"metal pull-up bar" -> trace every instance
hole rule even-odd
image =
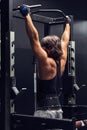
[[[31,12],[31,13],[35,13],[35,14],[39,12],[55,12],[60,13],[66,20],[66,15],[65,14],[62,10],[56,9],[39,9],[39,10]],[[30,5],[22,4],[25,6],[30,9],[34,8],[38,8],[42,6],[41,4],[34,5]],[[18,6],[18,7],[13,9],[13,11],[20,10],[20,6]]]
[[[62,10],[56,9],[38,9],[34,11],[31,9],[36,8],[42,7],[41,6],[41,4],[35,5],[30,5],[22,4],[25,6],[30,9],[30,14],[31,16],[33,21],[36,21],[42,23],[55,24],[60,23],[64,23],[66,20],[66,15]],[[60,16],[56,17],[50,17],[38,14],[41,13],[53,13],[53,12],[57,13],[59,16],[59,14],[62,16],[58,17]],[[17,13],[19,12],[15,12],[13,16],[17,18],[24,18],[19,14]],[[19,11],[20,10],[20,6],[18,6],[18,7],[13,9],[13,11]]]
[[[56,12],[61,14],[61,16],[63,16],[66,20],[66,15],[65,14],[62,10],[56,9],[40,9],[34,12],[31,13],[33,13],[46,12]]]

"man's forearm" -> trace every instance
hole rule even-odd
[[[28,35],[30,39],[35,40],[38,38],[38,32],[33,23],[31,18],[29,14],[28,15],[27,14],[25,18],[26,26],[26,30]]]
[[[66,25],[63,33],[61,39],[63,42],[68,42],[70,38],[70,24],[67,23]]]

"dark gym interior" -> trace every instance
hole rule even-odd
[[[76,81],[77,85],[79,88],[78,90],[74,89],[75,95],[76,105],[80,105],[83,107],[79,108],[78,106],[78,108],[74,110],[77,118],[80,119],[86,119],[87,117],[87,76],[86,78],[87,70],[87,47],[86,43],[87,39],[87,24],[86,5],[86,0],[80,1],[70,0],[72,1],[66,0],[67,1],[61,0],[60,1],[56,0],[52,1],[48,0],[12,0],[13,2],[13,8],[15,8],[19,5],[23,4],[24,3],[30,5],[40,4],[42,5],[41,8],[46,9],[59,9],[63,11],[67,15],[72,15],[73,17],[73,22],[72,37],[72,41],[75,41],[75,61]],[[13,17],[12,20],[12,29],[15,33],[15,67],[14,65],[15,70],[16,82],[16,86],[20,93],[20,94],[16,96],[11,91],[11,99],[14,100],[15,108],[15,112],[19,114],[33,115],[35,107],[35,103],[34,86],[34,58],[32,50],[30,46],[28,37],[26,34],[24,23],[25,23],[24,19],[16,18],[18,17]],[[36,26],[38,30],[40,35],[40,39],[43,37],[44,33],[44,28],[43,23],[41,23],[35,22],[35,26]],[[57,34],[63,31],[62,28],[62,26],[57,28],[56,26],[52,26],[51,30],[50,28],[50,33],[55,33]],[[70,116],[70,118],[73,117],[73,113],[68,113],[69,112],[69,108],[65,108],[65,110],[66,114],[65,113],[66,118]],[[68,88],[71,84],[71,80],[67,80],[67,82],[64,82],[64,87]],[[81,130],[87,130],[87,127],[83,127],[85,128],[78,128]],[[0,2],[0,9],[3,4],[1,6],[1,2],[5,2],[6,1],[2,0]],[[0,70],[1,68],[1,62],[2,60],[0,55],[0,57]],[[0,22],[0,24],[0,31],[2,27]],[[2,104],[0,102],[0,108]],[[6,128],[5,128],[5,130],[10,130]],[[4,12],[3,11],[1,12],[0,10],[0,13]],[[1,48],[0,47],[0,52],[1,52]],[[1,20],[1,16],[0,14],[0,18]],[[0,38],[2,34],[0,34]],[[0,73],[0,77],[1,79],[1,75]],[[2,91],[2,87],[0,90]],[[1,118],[0,121],[2,122]],[[2,7],[5,8],[5,7],[6,6]],[[66,89],[65,89],[66,91],[68,90]],[[62,97],[61,100],[63,100]],[[2,96],[1,97],[3,100]],[[1,113],[1,109],[0,111]],[[78,111],[79,109],[79,113]],[[10,0],[9,1],[7,0],[9,2]]]

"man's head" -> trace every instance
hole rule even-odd
[[[46,52],[47,52],[48,56],[54,59],[54,60],[59,61],[62,54],[63,53],[61,47],[61,42],[60,38],[55,35],[51,35],[47,36],[43,38],[42,37],[41,44],[41,45]]]

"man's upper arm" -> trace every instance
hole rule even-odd
[[[34,53],[36,57],[39,61],[46,61],[47,57],[47,53],[45,51],[41,46],[39,39],[35,40],[34,39],[29,41],[34,43],[31,43],[31,46]]]
[[[66,43],[62,41],[61,40],[63,54],[62,54],[60,62],[61,62],[61,75],[64,71],[67,59],[67,50],[68,46],[66,46]]]
[[[62,35],[62,37],[61,37],[61,47],[62,47],[63,55],[61,57],[61,69],[64,71],[65,65],[66,65],[66,60],[67,60],[67,51],[68,51],[67,48],[68,48],[69,40],[70,39],[70,25],[69,24],[66,24],[66,26],[65,29]],[[63,68],[63,69],[62,69]]]
[[[69,42],[70,36],[70,25],[68,24],[66,24],[64,31],[62,35],[61,40],[63,44],[62,46],[66,46],[66,48]]]

